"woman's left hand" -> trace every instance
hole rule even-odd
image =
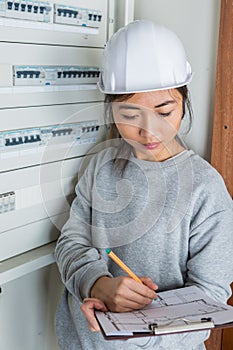
[[[87,320],[89,329],[93,332],[97,332],[100,331],[100,328],[96,319],[94,312],[95,309],[105,312],[108,311],[107,308],[104,303],[100,300],[96,298],[87,298],[83,300],[83,304],[81,306],[81,310],[85,316]]]

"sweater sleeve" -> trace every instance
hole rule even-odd
[[[100,255],[97,249],[92,246],[91,239],[91,213],[92,209],[90,204],[91,192],[91,179],[88,175],[88,168],[76,186],[76,196],[72,204],[70,212],[70,216],[67,222],[63,228],[55,249],[55,258],[61,274],[62,281],[70,293],[81,301],[85,298],[90,296],[90,290],[96,280],[102,276],[111,276],[108,270],[106,262]]]
[[[233,208],[232,201],[223,183],[221,178],[218,178],[214,194],[214,190],[212,186],[206,186],[201,196],[197,197],[195,214],[191,223],[190,231],[189,250],[189,258],[187,262],[187,276],[185,286],[195,285],[201,289],[212,298],[223,303],[226,303],[231,294],[231,290],[230,285],[233,280],[233,260],[232,256],[233,246]],[[197,349],[202,348],[201,345],[209,336],[209,331],[199,331],[201,332],[182,333],[160,337],[159,342],[161,349],[165,349],[176,348],[176,350],[185,349]]]
[[[232,256],[233,246],[233,212],[231,203],[229,203],[229,208],[215,213],[210,216],[193,228],[190,234],[190,257],[187,264],[188,277],[187,280],[187,285],[197,285],[207,294],[211,297],[221,302],[225,303],[231,294],[231,290],[230,285],[233,280],[233,260]]]

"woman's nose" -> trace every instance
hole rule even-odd
[[[148,115],[143,116],[142,122],[140,126],[140,132],[141,136],[148,137],[154,136],[156,132],[156,128],[158,128],[158,124],[156,120],[156,116],[150,114],[146,114]]]

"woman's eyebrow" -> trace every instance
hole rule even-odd
[[[136,106],[129,104],[123,104],[119,106],[119,110],[124,109],[140,110],[141,109],[140,106]],[[174,100],[167,100],[153,107],[155,108],[159,108],[167,105],[176,103],[176,101]]]
[[[120,105],[119,108],[119,110],[124,109],[141,110],[140,109],[140,107],[138,107],[131,105],[123,104],[125,105]]]
[[[165,101],[160,104],[155,106],[154,108],[159,108],[167,105],[176,103],[176,101],[174,100],[169,100]]]

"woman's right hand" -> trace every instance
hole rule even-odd
[[[112,278],[105,276],[99,278],[94,284],[91,290],[91,297],[99,299],[106,305],[109,311],[116,312],[123,312],[135,310],[140,309],[149,304],[157,297],[155,290],[159,287],[148,277],[141,277],[143,284],[141,284],[129,277],[121,276]]]

